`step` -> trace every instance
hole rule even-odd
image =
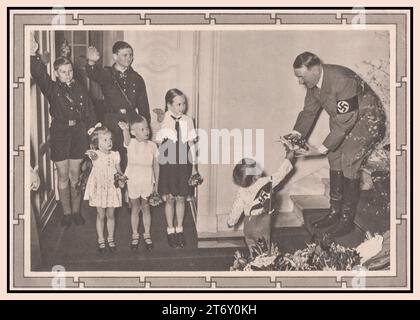
[[[244,247],[243,234],[243,230],[225,230],[227,231],[209,232],[200,232],[197,234],[198,240],[198,245],[197,243],[198,248],[221,248],[240,247]]]
[[[330,205],[329,204],[329,198],[324,195],[291,195],[290,197],[294,204],[295,208],[295,212],[299,212],[303,215],[303,211],[305,210],[322,209],[328,209]]]
[[[207,240],[203,240],[199,239],[198,242],[197,247],[201,249],[202,248],[240,248],[245,247],[245,243],[242,236],[242,238],[240,239],[229,239],[227,238],[223,239]]]
[[[272,221],[274,229],[275,228],[289,228],[298,227],[302,226],[304,221],[303,218],[302,214],[299,212],[294,211],[290,212],[279,212],[273,217],[273,221]]]

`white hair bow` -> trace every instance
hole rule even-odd
[[[100,127],[102,127],[102,123],[100,122],[98,122],[95,126],[91,128],[87,131],[88,135],[92,135],[95,130],[96,129]]]

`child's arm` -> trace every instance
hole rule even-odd
[[[119,161],[116,165],[116,169],[118,174],[123,175],[120,164],[120,163]]]
[[[39,87],[42,92],[46,97],[50,97],[52,94],[54,82],[52,81],[50,76],[47,72],[46,67],[42,61],[40,55],[36,53],[38,49],[38,44],[32,36],[31,45],[30,68],[31,75],[35,82]]]
[[[88,48],[87,53],[87,60],[86,73],[89,79],[90,79],[96,82],[102,87],[105,83],[106,76],[106,72],[104,69],[97,65],[97,63],[100,58],[100,54],[98,50],[94,47],[93,48],[92,46]]]
[[[230,213],[228,219],[227,223],[229,227],[232,227],[237,224],[244,210],[244,201],[241,196],[239,192],[237,194]]]
[[[198,172],[197,156],[196,151],[196,147],[194,142],[193,141],[189,141],[188,144],[190,148],[191,160],[192,164],[192,175],[197,174]]]
[[[113,154],[114,161],[115,163],[115,167],[118,174],[123,175],[120,164],[121,159],[120,154],[118,151],[111,151]]]
[[[193,119],[189,119],[187,127],[188,131],[188,144],[190,148],[191,160],[193,164],[192,172],[192,176],[198,172],[198,164],[197,153],[196,144],[198,140],[198,136],[197,133]]]
[[[286,159],[283,162],[280,167],[272,176],[272,186],[273,188],[277,186],[290,172],[293,168],[293,164],[294,156],[295,156],[294,151],[287,149],[286,155]]]
[[[117,123],[119,124],[118,125],[122,131],[124,140],[124,144],[127,148],[129,145],[131,140],[131,136],[129,130],[129,125],[126,123],[121,121]]]
[[[159,177],[160,168],[158,158],[157,149],[153,158],[153,164],[154,182],[155,180],[153,191],[156,192],[158,191],[158,187]]]

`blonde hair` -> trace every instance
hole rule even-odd
[[[110,134],[112,137],[112,133],[107,127],[103,126],[99,126],[101,127],[97,127],[90,136],[90,145],[93,149],[97,150],[99,148],[98,143],[99,145],[99,136],[103,134]]]

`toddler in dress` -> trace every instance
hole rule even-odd
[[[151,250],[153,247],[150,230],[151,226],[151,212],[148,200],[152,193],[157,193],[157,183],[159,175],[159,166],[157,157],[158,151],[156,144],[149,140],[150,136],[150,130],[147,120],[142,116],[139,115],[130,119],[130,123],[120,122],[118,124],[123,133],[124,141],[124,145],[127,149],[128,164],[125,173],[128,179],[127,183],[128,195],[131,205],[131,221],[132,231],[131,250],[137,250],[140,236],[138,231],[140,209],[142,212],[142,220],[144,228],[143,238],[147,249]]]
[[[118,152],[112,150],[112,133],[105,127],[98,123],[95,127],[89,130],[92,150],[88,150],[86,153],[92,161],[93,166],[86,185],[84,200],[89,200],[89,205],[97,208],[97,214],[96,227],[98,238],[98,248],[101,253],[105,252],[106,246],[104,234],[105,217],[108,236],[107,239],[108,248],[112,252],[116,250],[116,246],[114,240],[114,236],[115,222],[114,211],[116,207],[121,207],[122,201],[121,190],[114,185],[114,176],[117,172],[122,175],[120,167],[120,156]]]

